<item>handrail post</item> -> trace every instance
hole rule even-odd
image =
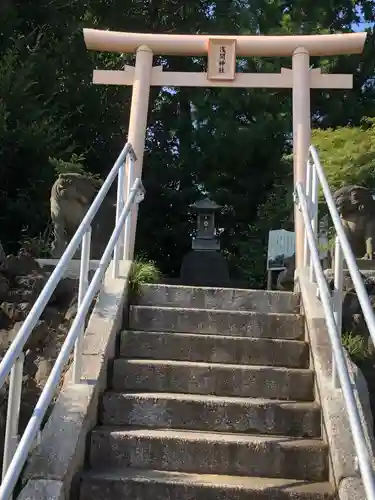
[[[312,166],[311,191],[311,222],[316,241],[318,244],[318,181],[315,163],[313,161]],[[310,257],[310,279],[312,283],[316,282],[316,277],[314,272],[314,268]]]
[[[313,207],[312,206],[312,190],[311,192],[312,184],[312,166],[310,161],[308,159],[307,163],[306,184],[306,196],[308,204],[308,209],[311,217]],[[304,229],[304,256],[303,261],[304,267],[308,267],[309,261],[311,265],[310,253],[307,239],[307,235],[305,227],[303,225]]]
[[[128,260],[130,256],[130,246],[131,232],[130,232],[132,224],[133,216],[133,205],[130,210],[130,213],[125,222],[124,241],[124,247],[123,245],[124,253],[124,257],[123,255],[124,260]],[[127,199],[129,199],[131,189],[133,185],[133,179],[135,172],[135,162],[133,157],[129,154],[128,165],[127,177],[126,194]]]
[[[91,225],[85,233],[82,240],[79,286],[78,297],[78,308],[81,306],[88,288],[89,282],[89,269],[90,257],[91,235]],[[81,380],[82,358],[82,347],[85,325],[84,321],[81,326],[81,330],[78,335],[75,343],[73,365],[73,384],[79,384]]]
[[[116,209],[116,215],[115,224],[117,224],[119,220],[124,204],[124,196],[125,174],[125,162],[120,166],[118,174],[117,194]],[[123,258],[124,251],[123,247],[124,237],[124,233],[122,232],[115,246],[113,260],[113,278],[118,278],[119,272],[119,266],[120,254]],[[128,191],[127,194],[128,197]]]
[[[23,377],[24,357],[23,351],[16,361],[12,368],[10,376],[9,390],[7,408],[3,458],[2,473],[2,477],[3,479],[10,464],[17,447],[19,438],[18,433],[20,407]]]
[[[342,332],[342,299],[343,277],[343,255],[339,238],[340,237],[336,236],[335,241],[334,266],[334,288],[332,296],[333,307],[334,311],[334,316],[338,334],[341,336]],[[338,376],[335,361],[334,354],[332,351],[332,382],[334,388],[340,388]]]

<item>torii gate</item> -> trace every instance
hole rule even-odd
[[[327,56],[362,53],[366,37],[366,32],[322,35],[268,36],[220,36],[130,33],[84,29],[84,37],[87,49],[91,50],[124,53],[136,53],[135,67],[127,66],[121,71],[94,70],[92,83],[114,85],[133,85],[129,125],[128,140],[133,146],[137,156],[136,167],[136,175],[140,176],[142,172],[150,86],[166,86],[260,88],[291,88],[293,96],[293,148],[294,182],[305,183],[307,155],[311,137],[310,92],[311,88],[350,89],[353,84],[353,76],[348,74],[322,74],[320,69],[310,69],[310,56]],[[236,55],[243,57],[259,56],[270,57],[292,56],[292,69],[282,68],[280,73],[236,73]],[[152,67],[153,54],[159,55],[208,56],[207,72],[163,72],[162,66]],[[301,214],[295,208],[296,256],[297,268],[302,264],[304,240]],[[131,251],[125,258],[133,258],[137,214],[134,212],[131,227]]]

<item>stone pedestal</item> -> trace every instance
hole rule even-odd
[[[374,271],[375,274],[375,260],[369,260],[357,258],[356,261],[358,267],[360,271]],[[344,264],[344,269],[347,269],[347,266],[345,261]]]
[[[229,273],[227,261],[221,253],[214,251],[204,251],[192,250],[184,256],[181,267],[180,280],[183,285],[201,286],[224,287],[229,285]]]
[[[356,261],[358,267],[361,274],[365,277],[374,279],[375,277],[375,260],[367,260],[359,258],[357,258]],[[345,260],[344,261],[343,268],[344,272],[344,276],[348,275],[349,277],[349,272],[348,267]],[[334,266],[334,259],[333,257],[332,264],[332,272],[333,274]]]

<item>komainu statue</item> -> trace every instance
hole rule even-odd
[[[102,182],[81,174],[73,173],[65,173],[60,175],[51,188],[50,206],[54,235],[54,239],[51,250],[52,257],[56,258],[60,258],[87,212],[94,198],[101,186]],[[100,210],[94,219],[92,230],[92,253],[91,258],[101,258],[100,250],[104,250],[114,226],[115,216],[115,205],[112,200],[103,202],[104,211]],[[105,213],[107,220],[101,220],[101,213]]]
[[[356,258],[360,258],[372,260],[374,258],[375,246],[375,200],[373,199],[372,190],[364,187],[354,185],[350,185],[339,189],[333,195],[334,200],[342,221],[347,236],[353,252]]]
[[[283,259],[283,264],[286,268],[280,272],[277,278],[277,289],[281,291],[294,291],[294,278],[296,262],[295,255],[294,253],[292,256]]]

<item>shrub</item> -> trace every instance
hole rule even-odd
[[[143,258],[138,258],[133,261],[131,266],[129,278],[129,284],[130,296],[133,297],[139,294],[141,289],[142,285],[149,283],[156,283],[160,281],[161,277],[161,273],[154,262]]]
[[[367,340],[362,336],[347,332],[342,334],[342,342],[350,357],[354,363],[362,362],[373,358],[372,351],[368,344]]]

